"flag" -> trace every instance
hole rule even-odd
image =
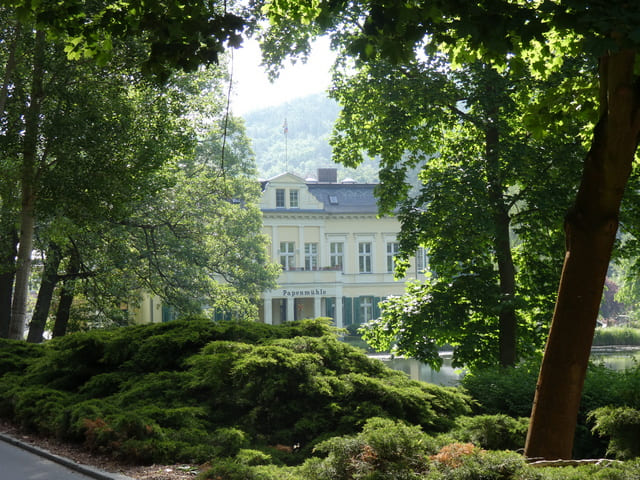
[[[286,117],[283,124],[283,134],[285,134],[285,136],[288,132],[288,127]]]

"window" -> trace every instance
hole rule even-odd
[[[330,245],[330,266],[334,269],[339,270],[343,270],[343,265],[344,259],[343,254],[344,244],[341,242],[331,242]]]
[[[360,318],[363,323],[369,321],[373,319],[373,297],[368,296],[360,298]]]
[[[428,267],[428,260],[426,250],[424,247],[419,247],[416,253],[416,269],[418,273],[423,273],[427,271]]]
[[[395,242],[390,242],[386,244],[387,266],[387,272],[393,272],[395,264],[394,258],[399,252],[399,243]]]
[[[371,248],[372,244],[369,242],[359,242],[359,273],[372,273],[372,257]]]
[[[318,243],[305,243],[305,270],[317,270],[318,266]]]
[[[299,206],[299,194],[298,190],[290,190],[289,193],[289,207],[292,208],[298,208]]]
[[[283,189],[276,189],[276,208],[285,208],[285,190]]]
[[[282,266],[284,271],[295,269],[295,247],[294,242],[280,242],[280,262]]]

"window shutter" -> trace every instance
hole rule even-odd
[[[353,323],[352,306],[352,298],[348,297],[344,297],[343,300],[343,315],[344,325],[349,325]]]

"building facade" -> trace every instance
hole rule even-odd
[[[260,319],[269,325],[306,318],[331,317],[338,328],[358,325],[379,316],[378,302],[387,296],[403,294],[406,280],[420,277],[427,267],[424,252],[419,250],[404,280],[394,280],[394,256],[398,251],[397,235],[400,229],[398,219],[391,217],[378,217],[373,184],[359,184],[349,180],[337,181],[337,171],[333,169],[319,169],[317,179],[303,179],[288,172],[262,182],[263,232],[271,238],[271,259],[282,266],[277,289],[264,292],[260,309]]]

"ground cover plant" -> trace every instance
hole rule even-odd
[[[573,451],[573,458],[599,458],[609,455],[625,458],[632,456],[621,452],[629,451],[627,439],[629,430],[637,432],[637,426],[624,427],[629,423],[636,425],[639,421],[630,413],[640,409],[640,365],[621,371],[614,371],[601,364],[591,364],[587,372],[579,411]],[[533,360],[511,368],[489,368],[477,370],[462,378],[462,386],[473,399],[473,409],[475,415],[506,415],[513,418],[528,417],[531,411],[531,401],[535,391],[539,362]],[[638,437],[634,436],[633,443],[638,443]]]
[[[202,463],[202,480],[457,479],[550,479],[571,478],[640,479],[637,459],[603,465],[552,469],[531,468],[518,452],[524,444],[531,390],[535,385],[535,365],[482,371],[465,378],[465,389],[441,387],[411,380],[403,373],[394,371],[340,340],[328,322],[321,320],[292,322],[279,326],[238,322],[215,322],[194,318],[170,323],[73,334],[37,346],[9,340],[0,341],[0,416],[20,424],[27,429],[85,445],[88,450],[107,453],[123,461],[139,463]],[[585,430],[593,429],[601,453],[626,459],[633,458],[637,428],[640,370],[616,374],[598,367],[591,372],[585,390]]]
[[[432,432],[444,432],[453,426],[456,417],[470,413],[468,398],[458,390],[415,382],[340,341],[326,320],[304,321],[272,326],[250,322],[211,322],[199,318],[163,324],[72,334],[31,349],[21,342],[3,341],[0,345],[0,415],[34,431],[72,442],[82,442],[91,450],[105,452],[130,462],[203,462],[215,457],[232,457],[248,447],[265,452],[277,462],[299,462],[310,454],[316,444],[330,437],[354,433],[371,417],[378,416],[404,420]]]

